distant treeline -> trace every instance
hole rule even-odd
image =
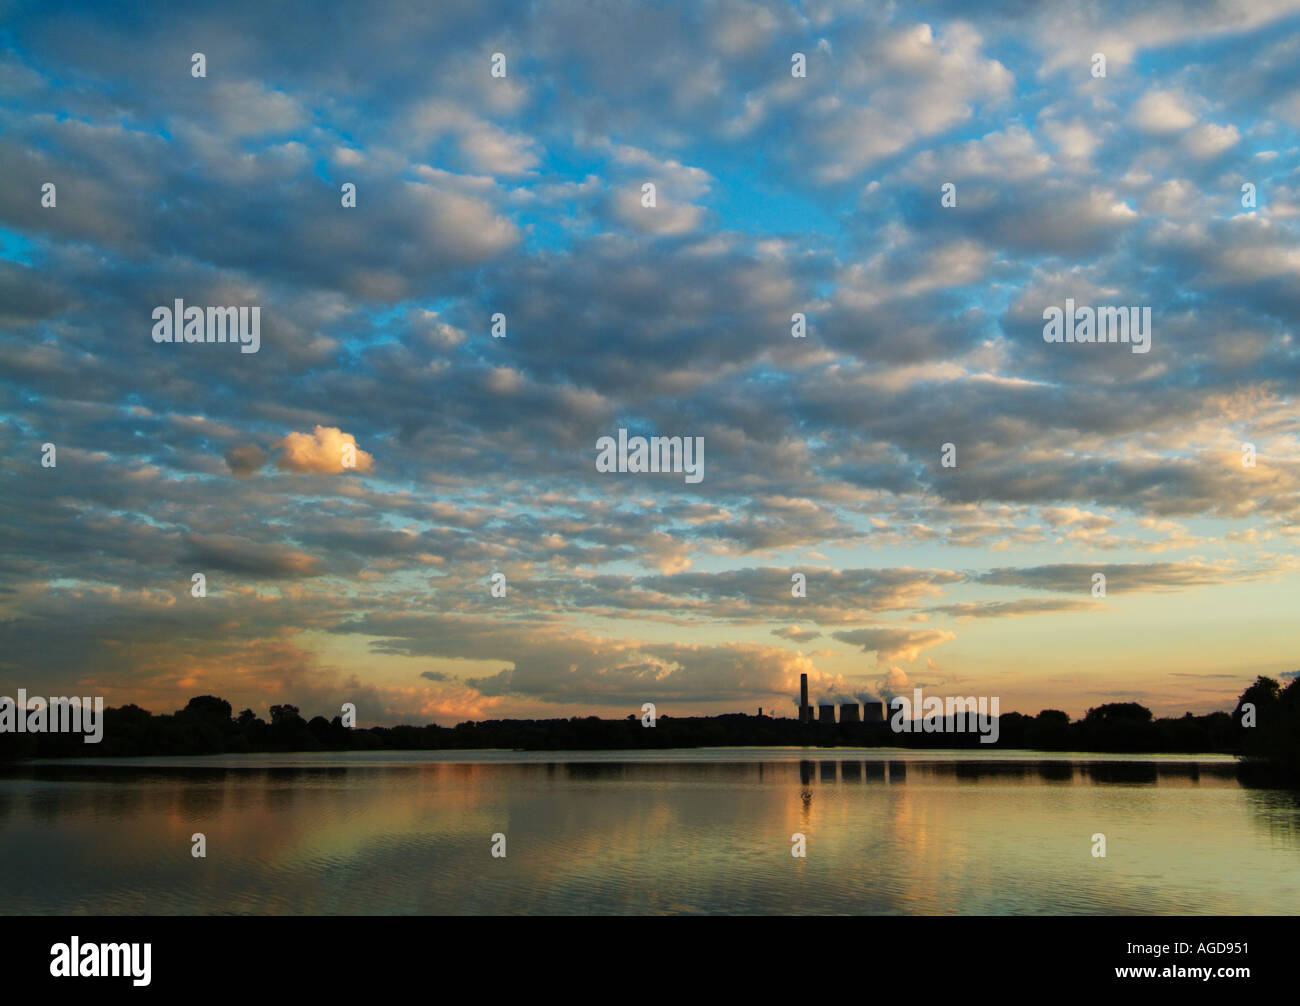
[[[982,744],[973,724],[967,732],[953,732],[951,719],[942,721],[943,731],[925,732],[918,717],[910,732],[896,732],[886,723],[801,723],[796,720],[735,714],[706,717],[659,716],[653,728],[645,727],[636,715],[620,721],[588,717],[542,720],[488,720],[443,727],[438,725],[346,728],[340,717],[304,719],[295,705],[271,705],[269,723],[246,709],[234,717],[230,703],[214,696],[197,696],[176,714],[153,714],[134,705],[104,709],[103,742],[87,745],[80,734],[0,734],[0,758],[112,757],[333,750],[449,750],[494,748],[536,750],[656,749],[725,746],[885,746],[919,748],[1022,748],[1052,751],[1151,753],[1234,753],[1300,778],[1300,677],[1283,689],[1276,680],[1260,677],[1243,693],[1234,711],[1158,719],[1138,703],[1109,703],[1089,710],[1083,718],[1072,722],[1064,711],[1044,710],[1034,717],[1012,712],[999,716],[997,744]]]

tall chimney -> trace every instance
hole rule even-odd
[[[808,701],[808,680],[806,672],[800,675],[801,683],[800,712],[800,722],[809,722],[811,719],[811,710]]]

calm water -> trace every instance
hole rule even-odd
[[[967,753],[830,750],[721,749],[646,753],[389,753],[162,759],[32,765],[0,771],[0,913],[126,913],[1082,913],[1297,914],[1300,910],[1300,793],[1241,786],[1231,758],[1055,756],[1032,752]],[[507,858],[490,856],[492,834],[507,834]],[[807,859],[791,857],[791,835],[807,835]],[[206,834],[207,859],[192,858],[190,836]],[[1105,833],[1108,857],[1093,858],[1091,835]]]

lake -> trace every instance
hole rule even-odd
[[[1300,792],[1243,786],[1232,757],[1100,755],[832,749],[703,749],[645,752],[385,752],[124,759],[0,766],[0,912],[7,914],[594,914],[693,913],[1054,914],[1296,914],[1300,909]],[[206,859],[191,856],[193,833],[206,836]],[[793,834],[805,835],[806,858],[791,856]],[[491,855],[495,834],[505,835],[505,858]],[[1105,835],[1106,857],[1093,856],[1095,834]]]

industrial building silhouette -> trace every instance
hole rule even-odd
[[[842,724],[882,724],[885,720],[885,709],[883,701],[874,698],[865,700],[861,705],[855,700],[842,698],[838,700],[840,710],[838,722]],[[799,721],[803,723],[814,722],[813,710],[808,697],[808,679],[806,673],[800,675],[800,694]],[[820,724],[833,724],[837,722],[835,700],[823,700],[818,703],[815,721]]]

